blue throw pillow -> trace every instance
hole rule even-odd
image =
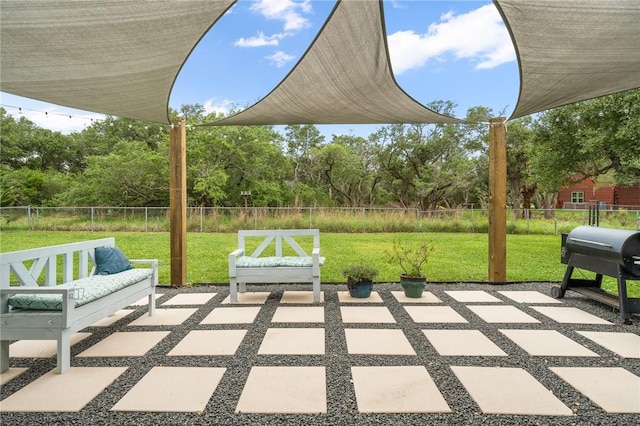
[[[95,250],[95,256],[97,273],[101,275],[106,275],[118,273],[133,268],[129,260],[119,248],[115,247],[97,247]]]

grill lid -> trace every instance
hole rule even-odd
[[[618,263],[624,266],[632,273],[636,275],[640,275],[640,231],[635,231],[589,226],[580,226],[571,231],[567,236],[565,245],[566,255],[570,256],[573,253],[579,253],[585,255],[599,258]]]

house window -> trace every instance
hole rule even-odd
[[[584,192],[582,191],[572,191],[571,194],[571,203],[576,204],[583,204],[584,202]]]

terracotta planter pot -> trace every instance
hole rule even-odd
[[[418,298],[422,297],[422,294],[426,285],[426,277],[410,277],[402,275],[400,277],[400,282],[403,288],[405,296],[412,298]]]

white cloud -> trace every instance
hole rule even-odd
[[[407,5],[398,0],[391,0],[391,4],[392,8],[397,9],[406,9],[407,7]]]
[[[287,33],[277,33],[270,36],[266,36],[263,32],[259,31],[257,36],[246,38],[242,37],[234,43],[235,46],[242,47],[253,47],[274,46],[278,46],[280,40],[286,37]]]
[[[283,66],[287,63],[294,59],[294,56],[286,53],[282,51],[276,51],[275,53],[269,56],[264,57],[274,64],[279,68]]]
[[[260,0],[251,5],[251,10],[255,11],[270,19],[279,20],[284,22],[284,31],[295,31],[306,27],[310,25],[309,20],[301,14],[312,12],[312,8],[310,0],[305,0],[297,2],[292,0]]]
[[[212,113],[227,115],[234,109],[235,105],[231,100],[225,99],[219,99],[214,97],[206,101],[203,106],[205,113],[209,114]]]
[[[442,15],[439,23],[431,24],[425,34],[419,34],[411,30],[399,31],[388,36],[390,56],[394,72],[398,75],[408,70],[425,66],[429,60],[443,61],[446,54],[452,55],[456,59],[467,59],[474,63],[476,69],[484,69],[493,68],[516,59],[515,52],[507,30],[496,8],[492,5],[487,5],[464,14],[455,15],[451,12]]]

